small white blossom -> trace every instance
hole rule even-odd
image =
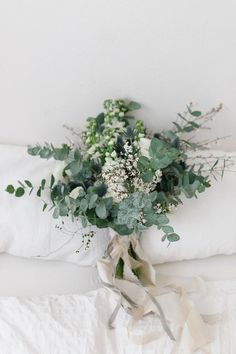
[[[111,154],[112,159],[113,158],[116,158],[117,156],[116,150],[115,152],[114,150]]]
[[[168,207],[168,211],[171,213],[175,211],[176,210],[176,206],[173,204],[169,204]]]
[[[160,182],[161,180],[162,175],[162,171],[160,170],[156,170],[155,173],[155,182],[156,184]]]
[[[149,148],[151,143],[151,139],[142,137],[138,143],[140,150],[141,155],[146,157],[150,158],[149,152]]]
[[[77,199],[82,191],[84,191],[83,187],[79,186],[77,187],[70,192],[69,196],[74,199]]]
[[[109,127],[113,129],[123,130],[125,126],[125,122],[124,121],[120,121],[116,118],[114,118],[109,125],[106,125]]]
[[[157,214],[161,214],[162,212],[163,211],[160,203],[158,203],[154,208]]]

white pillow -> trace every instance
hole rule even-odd
[[[219,181],[212,180],[212,186],[203,193],[198,195],[198,199],[183,199],[183,205],[179,206],[178,209],[169,215],[170,225],[174,227],[176,233],[180,235],[181,239],[176,242],[172,243],[167,247],[168,241],[162,242],[161,239],[162,233],[154,227],[144,232],[141,238],[141,243],[145,252],[152,262],[154,264],[192,259],[203,258],[219,254],[228,255],[236,253],[236,174],[232,172],[225,172],[223,180],[219,179]],[[214,152],[218,156],[224,152]],[[232,153],[227,155],[232,157]],[[236,170],[235,165],[232,170]]]
[[[5,188],[9,184],[17,185],[18,180],[23,181],[27,179],[31,180],[37,186],[43,177],[47,177],[50,179],[52,172],[55,176],[62,167],[62,162],[51,160],[43,160],[38,157],[28,156],[26,147],[0,145],[0,252],[6,252],[10,254],[18,256],[31,257],[39,256],[43,259],[54,259],[68,261],[76,263],[80,265],[95,265],[97,260],[103,256],[109,237],[108,230],[100,230],[93,227],[87,229],[81,230],[80,225],[71,223],[68,219],[63,227],[63,230],[59,230],[55,225],[61,225],[60,221],[54,220],[50,212],[42,212],[43,204],[38,197],[31,195],[31,197],[26,196],[17,198],[5,192]],[[95,231],[95,236],[92,238],[90,247],[87,251],[82,247],[79,253],[75,252],[82,246],[82,234],[91,229]]]

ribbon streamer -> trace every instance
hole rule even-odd
[[[193,293],[206,293],[206,288],[204,282],[201,278],[179,279],[179,285],[176,284],[176,280],[169,276],[163,275],[156,276],[156,271],[144,254],[137,239],[133,236],[121,236],[115,235],[107,247],[107,256],[97,262],[98,272],[102,281],[103,285],[119,296],[119,300],[109,320],[108,325],[110,329],[114,329],[114,323],[119,310],[122,308],[132,317],[128,327],[129,338],[137,344],[143,344],[161,338],[165,332],[174,344],[174,354],[181,353],[192,354],[195,350],[200,349],[204,352],[209,340],[206,334],[205,323],[210,324],[214,324],[220,320],[221,315],[217,313],[211,314],[200,314],[196,309],[194,302],[189,298],[188,294]],[[163,330],[162,332],[158,331],[143,334],[142,336],[133,334],[133,330],[137,322],[150,313],[155,314],[159,317]],[[124,265],[124,275],[122,279],[115,278],[115,268],[121,258]],[[175,336],[170,328],[171,323],[175,329]]]

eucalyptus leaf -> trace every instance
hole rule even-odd
[[[30,188],[34,187],[33,186],[32,183],[28,180],[26,180],[24,181],[26,185]]]
[[[96,206],[96,202],[98,198],[98,195],[96,194],[92,194],[89,199],[89,209],[91,209],[95,207]]]
[[[179,241],[180,237],[180,236],[175,233],[173,233],[168,235],[167,234],[167,238],[169,242],[175,242]]]
[[[15,191],[15,195],[16,197],[20,197],[24,195],[25,193],[25,189],[22,187],[18,187]]]
[[[141,105],[139,103],[132,101],[130,102],[129,102],[127,106],[128,110],[132,111],[133,110],[137,110],[141,108]]]
[[[60,211],[58,207],[56,207],[53,212],[53,218],[55,219],[59,218],[60,214]]]
[[[82,212],[86,212],[87,209],[89,205],[87,200],[85,198],[81,200],[80,203],[80,208]]]
[[[100,201],[98,205],[97,204],[95,211],[96,209],[96,212],[97,216],[101,219],[105,219],[107,216],[107,212],[105,204],[103,201]]]
[[[7,192],[10,194],[14,194],[15,193],[15,189],[13,185],[8,185],[6,189],[6,193]]]

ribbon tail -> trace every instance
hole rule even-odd
[[[165,316],[161,306],[154,296],[147,291],[146,293],[147,293],[150,298],[157,308],[159,312],[160,318],[161,323],[163,328],[171,340],[176,341],[176,340],[168,324]]]
[[[118,302],[108,321],[108,326],[110,330],[111,328],[111,330],[115,328],[113,324],[121,307],[121,303],[119,302]]]

